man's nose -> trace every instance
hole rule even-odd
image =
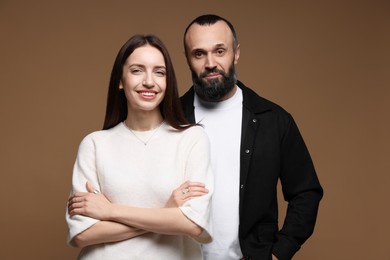
[[[214,58],[212,54],[210,53],[207,55],[205,67],[208,69],[212,69],[216,67],[216,63]]]

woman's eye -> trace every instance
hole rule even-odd
[[[160,76],[165,76],[166,74],[166,72],[164,71],[156,71],[156,74]]]
[[[141,70],[139,69],[133,69],[132,68],[131,73],[136,74],[141,72]]]

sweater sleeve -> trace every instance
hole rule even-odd
[[[209,140],[203,129],[199,127],[193,127],[199,130],[194,131],[197,135],[191,138],[193,142],[190,147],[190,150],[186,165],[186,179],[190,181],[202,182],[205,183],[206,187],[209,191],[208,194],[195,198],[188,201],[180,207],[180,209],[186,217],[204,229],[201,235],[195,238],[199,243],[208,243],[212,241],[212,228],[210,216],[211,204],[211,199],[214,188],[214,182],[210,162],[210,151]]]
[[[97,174],[95,152],[95,146],[90,134],[82,140],[80,144],[75,164],[74,164],[72,180],[72,187],[70,195],[74,194],[76,192],[87,192],[86,187],[86,182],[88,181],[97,189],[99,189],[99,184]],[[67,240],[68,244],[72,245],[72,239],[77,235],[90,227],[99,221],[99,220],[84,216],[80,215],[69,216],[68,210],[66,208],[66,220],[68,227],[68,236]]]

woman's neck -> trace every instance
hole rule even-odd
[[[125,121],[126,126],[131,129],[133,130],[140,131],[146,131],[154,129],[160,125],[162,124],[163,118],[160,112],[156,113],[148,113],[147,111],[139,113],[133,113],[129,111],[128,115]]]

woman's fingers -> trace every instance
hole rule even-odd
[[[68,209],[69,215],[72,211],[73,215],[83,213],[79,210],[76,209],[81,209],[86,207],[86,203],[92,199],[89,197],[99,195],[97,194],[86,192],[77,192],[74,194],[68,200]],[[78,212],[79,213],[74,213],[74,212]]]
[[[89,181],[87,181],[86,184],[86,188],[89,193],[93,193],[95,194],[99,193],[99,190],[95,189]]]
[[[200,196],[208,193],[208,189],[206,189],[204,184],[199,182],[193,182],[187,181],[181,185],[179,189],[180,189],[181,193],[187,197],[190,196],[188,197]]]
[[[165,206],[166,207],[178,207],[182,206],[185,202],[189,200],[197,197],[202,196],[208,193],[208,189],[205,188],[205,184],[200,182],[193,182],[187,181],[183,183],[176,189],[174,190],[173,191]]]
[[[190,187],[188,188],[194,187],[192,188],[199,187],[205,187],[205,184],[200,182],[195,182],[188,181],[184,182],[183,184],[181,184],[179,188],[184,189]]]
[[[86,186],[87,192],[77,192],[72,195],[68,200],[68,208],[72,208],[73,209],[75,208],[82,207],[83,204],[80,204],[82,202],[87,200],[87,198],[91,193],[95,195],[99,194],[99,191],[92,186],[88,180],[86,183]],[[77,202],[78,204],[76,204]]]
[[[186,201],[197,197],[202,196],[208,193],[208,189],[206,189],[204,184],[199,182],[191,182],[187,181],[181,185],[178,192],[182,194],[176,195],[177,196],[181,197],[181,200]]]

